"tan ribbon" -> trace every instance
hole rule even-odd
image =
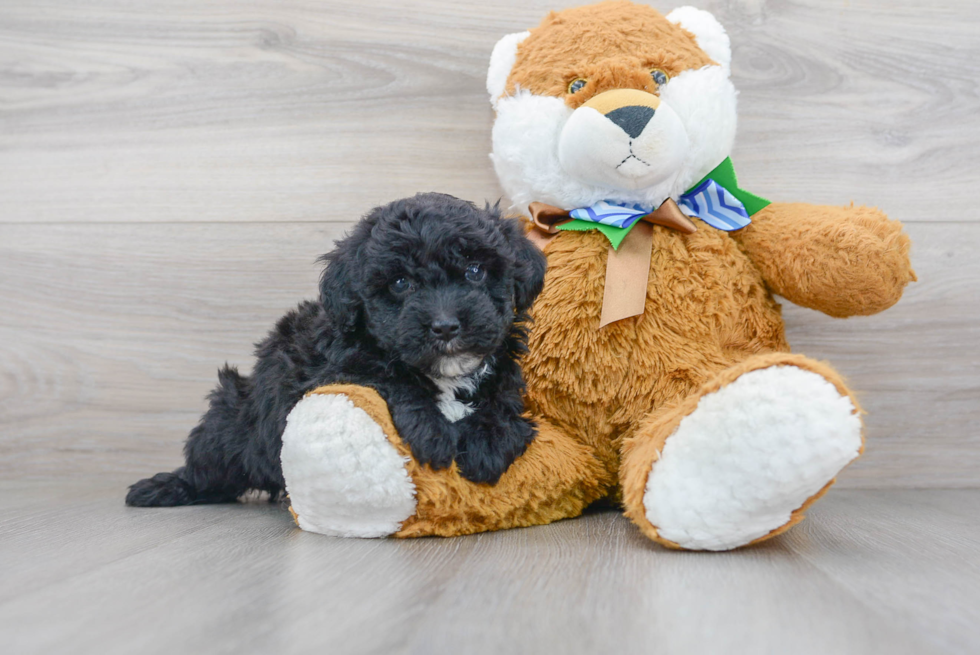
[[[616,251],[609,245],[605,278],[604,293],[599,328],[625,318],[641,315],[644,311],[653,243],[653,225],[640,221],[626,236]]]
[[[657,210],[643,217],[640,223],[629,232],[617,250],[610,245],[608,251],[603,303],[599,327],[630,317],[641,315],[644,311],[652,251],[653,235],[653,225],[659,225],[688,234],[695,232],[697,228],[672,199],[667,199]],[[534,227],[528,233],[528,238],[541,250],[559,231],[557,226],[571,219],[567,210],[534,201],[528,207]]]
[[[536,227],[548,234],[557,234],[559,231],[556,226],[572,220],[568,211],[557,207],[538,202],[533,202],[528,206],[532,221]]]

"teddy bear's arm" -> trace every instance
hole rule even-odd
[[[899,300],[905,286],[916,278],[909,261],[910,241],[899,222],[890,220],[879,209],[860,206],[841,207],[791,203],[772,203],[755,214],[750,225],[732,235],[761,272],[771,291],[799,305],[821,311],[833,317],[874,314],[890,307]]]

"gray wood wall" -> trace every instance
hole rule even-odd
[[[496,38],[535,25],[556,0],[369,2],[286,0],[158,0],[150,4],[116,0],[22,2],[0,0],[0,477],[127,476],[171,468],[179,462],[181,441],[202,410],[217,366],[225,361],[251,368],[250,347],[282,312],[315,292],[316,258],[372,205],[422,190],[438,190],[479,201],[501,195],[487,156],[492,115],[484,90],[485,65]],[[734,158],[745,186],[775,200],[875,204],[905,223],[914,241],[913,261],[920,279],[897,306],[880,316],[839,321],[789,305],[785,307],[793,349],[831,361],[851,379],[868,411],[868,452],[840,481],[850,487],[977,486],[980,478],[980,221],[976,207],[980,172],[980,2],[961,0],[922,3],[909,0],[778,1],[694,2],[713,11],[729,29],[734,47],[733,79],[741,92],[741,123]]]

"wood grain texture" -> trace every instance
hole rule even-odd
[[[501,653],[974,653],[980,650],[980,535],[975,518],[978,490],[901,490],[905,487],[977,487],[980,477],[980,223],[973,192],[980,170],[980,4],[972,0],[839,0],[693,2],[714,12],[731,33],[741,122],[734,158],[744,185],[775,200],[874,204],[908,224],[919,280],[896,307],[880,316],[839,321],[788,304],[784,310],[793,349],[833,362],[859,391],[868,415],[868,451],[799,528],[759,547],[725,554],[674,553],[657,548],[616,513],[599,513],[549,526],[444,540],[345,541],[300,532],[281,508],[266,503],[144,511],[123,507],[124,488],[137,476],[174,467],[222,361],[251,367],[251,347],[284,311],[316,292],[316,259],[370,206],[419,191],[435,189],[479,201],[501,195],[488,159],[492,115],[483,86],[489,51],[501,35],[528,28],[561,3],[549,0],[515,2],[243,0],[129,2],[122,0],[0,2],[0,605],[0,642],[5,653],[76,653]]]
[[[527,29],[560,4],[549,0],[503,3],[375,0],[353,3],[282,0],[130,3],[119,0],[48,0],[42,4],[5,2],[0,10],[0,220],[17,222],[258,221],[349,221],[373,204],[420,190],[435,189],[478,200],[500,196],[487,156],[492,115],[484,88],[485,68],[494,42],[505,33]],[[757,192],[777,200],[876,204],[900,220],[978,220],[970,188],[980,167],[980,101],[975,88],[980,69],[980,6],[973,0],[944,0],[924,8],[912,0],[800,1],[694,2],[715,12],[731,34],[734,51],[733,78],[741,93],[741,126],[735,154],[742,180]]]
[[[0,225],[0,372],[0,474],[7,476],[84,475],[91,471],[124,471],[135,475],[173,468],[179,461],[182,441],[205,407],[204,398],[215,382],[216,368],[226,361],[250,370],[252,346],[284,311],[316,293],[316,257],[344,232],[344,224],[108,224]],[[843,486],[976,486],[980,469],[980,401],[980,361],[975,346],[980,340],[980,259],[980,224],[909,224],[916,246],[912,258],[920,278],[895,308],[873,317],[838,320],[789,305],[785,306],[790,341],[796,351],[830,361],[851,380],[868,412],[868,452],[840,479]]]
[[[185,652],[234,653],[646,653],[890,653],[974,653],[980,646],[980,531],[972,518],[980,490],[840,491],[815,507],[804,526],[761,546],[731,553],[702,554],[667,551],[645,540],[630,522],[610,511],[546,526],[450,539],[388,540],[343,540],[297,531],[284,510],[265,504],[139,510],[122,506],[120,482],[88,482],[81,487],[58,482],[2,483],[0,498],[0,630],[7,651],[22,654],[61,652],[111,654]]]
[[[47,475],[85,476],[94,471],[134,474],[171,467],[223,360],[251,368],[251,346],[287,308],[315,292],[315,257],[373,204],[432,188],[478,200],[500,196],[487,156],[492,115],[482,86],[489,51],[500,35],[535,25],[554,2],[320,2],[289,0],[130,3],[119,0],[46,0],[42,3],[0,2],[0,474],[22,478]],[[919,281],[897,307],[878,317],[838,321],[788,305],[785,312],[793,348],[833,362],[862,393],[869,431],[868,453],[842,477],[841,485],[860,487],[980,485],[980,291],[980,227],[972,190],[980,169],[978,4],[970,0],[945,0],[926,11],[913,1],[696,2],[715,12],[733,37],[735,83],[741,90],[741,126],[735,156],[744,184],[774,199],[874,203],[908,224]]]

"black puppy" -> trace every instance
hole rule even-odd
[[[285,487],[280,461],[281,439],[288,413],[307,391],[325,384],[343,382],[373,387],[387,402],[396,428],[419,462],[443,469],[455,461],[464,477],[475,482],[494,483],[535,437],[534,425],[523,417],[523,380],[517,359],[525,351],[527,311],[544,284],[545,258],[524,236],[520,222],[501,218],[496,206],[483,209],[448,195],[427,193],[374,209],[323,260],[328,264],[320,281],[320,302],[305,302],[282,318],[256,351],[257,363],[251,376],[244,376],[228,365],[219,371],[219,386],[209,395],[210,407],[190,434],[184,448],[186,465],[170,473],[161,473],[132,485],[125,501],[133,506],[167,506],[234,501],[248,490],[263,490],[276,498]]]

